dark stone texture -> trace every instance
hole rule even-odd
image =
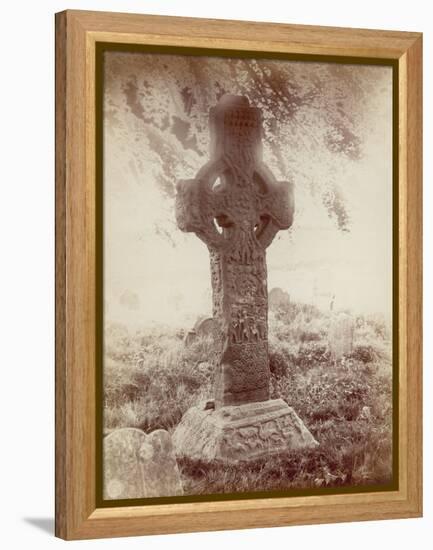
[[[210,110],[211,160],[200,169],[195,179],[177,182],[176,215],[178,225],[181,230],[195,233],[209,247],[213,296],[213,315],[217,328],[216,340],[219,351],[215,360],[215,407],[269,400],[269,373],[267,322],[268,308],[266,258],[266,250],[279,230],[289,228],[292,223],[294,205],[292,184],[277,181],[262,160],[262,119],[260,110],[250,106],[247,97],[225,95],[216,106]]]

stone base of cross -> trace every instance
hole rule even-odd
[[[294,410],[281,399],[276,399],[259,402],[254,402],[236,406],[226,406],[212,410],[206,408],[204,403],[189,409],[185,414],[173,435],[173,444],[177,456],[206,461],[217,460],[232,463],[248,460],[253,460],[285,452],[316,447],[318,444]]]
[[[260,110],[250,106],[247,97],[224,95],[210,113],[211,159],[200,170],[195,179],[179,181],[177,186],[176,211],[177,224],[182,231],[194,232],[209,248],[213,299],[213,316],[217,326],[216,348],[214,360],[215,380],[215,397],[213,406],[199,406],[187,412],[174,434],[175,446],[179,455],[240,460],[287,449],[318,445],[292,409],[283,400],[269,400],[268,313],[266,250],[278,232],[291,228],[294,210],[293,187],[290,182],[278,182],[262,159],[262,119]]]

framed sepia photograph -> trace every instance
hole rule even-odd
[[[422,398],[421,375],[422,307],[422,33],[337,28],[80,11],[56,13],[56,536],[75,539],[422,516]]]

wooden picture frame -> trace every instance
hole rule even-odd
[[[263,527],[287,525],[416,517],[422,516],[422,132],[422,33],[337,28],[80,11],[71,10],[56,14],[56,536],[69,540],[73,539]],[[95,275],[97,260],[96,134],[98,123],[95,105],[96,81],[96,54],[99,43],[105,43],[295,54],[317,59],[346,57],[391,62],[395,70],[398,129],[394,143],[398,150],[398,161],[393,165],[398,175],[398,228],[394,242],[398,250],[398,403],[398,481],[395,490],[322,495],[174,503],[126,506],[98,507],[96,494],[97,458],[96,429],[98,413],[96,405],[96,336],[99,329],[97,305],[99,289]]]

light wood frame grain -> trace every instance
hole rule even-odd
[[[65,539],[108,537],[376,519],[417,517],[422,515],[422,118],[422,34],[414,33],[182,18],[81,11],[67,11],[56,14],[56,535]],[[95,266],[96,256],[95,213],[95,47],[97,42],[113,42],[319,55],[361,57],[394,60],[398,63],[398,145],[399,149],[398,176],[399,374],[399,453],[398,490],[383,492],[169,504],[105,508],[96,507],[95,482],[95,355],[96,301]]]

